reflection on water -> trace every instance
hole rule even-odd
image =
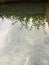
[[[49,65],[49,31],[48,22],[45,20],[48,19],[44,16],[45,17],[40,16],[36,16],[32,17],[33,16],[27,17],[29,16],[25,17],[21,16],[17,16],[15,17],[14,15],[9,17],[6,17],[5,15],[1,17],[0,18],[0,65]],[[44,31],[46,31],[46,36],[44,32]]]

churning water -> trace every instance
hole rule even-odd
[[[20,27],[21,29],[21,23],[19,21],[13,25],[12,26],[12,21],[9,19],[5,17],[3,18],[5,19],[0,18],[0,65],[49,65],[49,30],[47,22],[45,22],[45,27],[41,27],[38,29],[37,30],[34,26],[32,30],[28,29],[27,30],[24,26],[21,30]],[[29,27],[31,24],[30,22],[30,24]],[[30,21],[31,23],[31,20]]]

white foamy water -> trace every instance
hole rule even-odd
[[[49,65],[49,29],[46,22],[46,26],[45,28],[46,32],[46,36],[43,30],[43,28],[42,28],[38,30],[34,28],[31,30],[31,31],[24,28],[21,30],[20,31],[20,26],[21,26],[19,22],[14,25],[11,24],[12,21],[6,18],[3,19],[3,21],[1,17],[0,20],[0,65]]]

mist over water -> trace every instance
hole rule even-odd
[[[38,30],[34,28],[30,31],[30,30],[23,28],[20,30],[20,28],[21,24],[19,22],[14,25],[13,26],[11,22],[12,22],[10,19],[6,18],[2,19],[1,17],[0,20],[0,65],[49,65],[49,29],[47,23],[44,23],[47,25],[45,26],[46,36],[43,30],[43,28],[41,28]]]

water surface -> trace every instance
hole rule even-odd
[[[0,65],[49,65],[49,32],[48,21],[47,23],[46,18],[39,17],[39,19],[37,15],[37,19],[35,16],[35,19],[31,17],[30,16],[29,20],[26,21],[26,17],[22,18],[16,17],[16,20],[14,15],[14,17],[12,16],[8,18],[9,17],[3,16],[4,17],[0,17]]]

